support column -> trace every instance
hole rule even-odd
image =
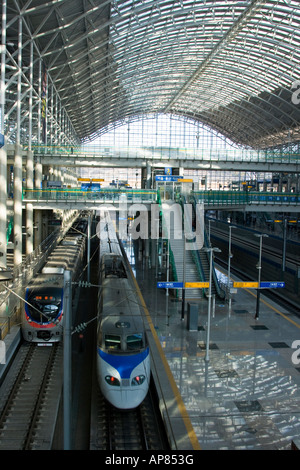
[[[146,179],[146,188],[149,189],[151,188],[151,166],[149,162],[147,162],[146,172],[147,170]]]
[[[17,111],[16,134],[15,154],[14,163],[14,265],[17,266],[22,262],[22,158],[20,141],[21,127],[21,91],[22,85],[21,81],[22,59],[22,16],[19,19],[18,46],[18,66],[19,70],[17,88]]]
[[[33,206],[31,203],[27,203],[26,206],[26,244],[26,255],[32,254],[33,249]],[[27,154],[26,171],[26,185],[27,189],[33,189],[33,152],[29,150]]]
[[[14,170],[14,264],[15,266],[19,265],[22,261],[22,158],[21,149],[20,145],[16,144],[15,147]]]
[[[0,254],[0,267],[7,267],[7,154],[5,146],[0,149]]]
[[[26,187],[29,189],[33,189],[33,163],[32,140],[32,125],[33,103],[33,97],[32,88],[31,86],[29,97],[29,135],[28,144],[29,146],[27,154],[26,169]],[[27,202],[26,207],[26,221],[25,225],[26,241],[26,255],[30,255],[33,250],[33,205]],[[31,85],[33,82],[33,41],[31,41],[30,46],[30,71],[29,76]]]
[[[151,239],[151,267],[155,267],[156,265],[156,244],[157,240],[153,239]]]
[[[34,212],[34,222],[36,229],[35,227],[34,234],[34,247],[35,249],[41,244],[42,240],[42,210],[38,209],[37,208]],[[34,183],[35,189],[41,190],[42,178],[42,165],[40,162],[36,162],[35,167],[35,179]]]
[[[7,265],[7,213],[7,154],[5,144],[0,150],[0,251],[1,255],[0,260],[0,267],[6,267]],[[5,133],[4,120],[5,94],[6,48],[6,0],[2,0],[2,22],[1,45],[1,63],[0,104],[1,109],[0,120],[0,131],[3,137]]]

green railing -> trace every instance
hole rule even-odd
[[[52,189],[28,189],[24,188],[22,196],[23,200],[33,200],[39,202],[54,201],[87,202],[93,200],[97,200],[97,202],[108,202],[112,203],[119,202],[135,202],[156,203],[157,199],[157,190],[127,189],[114,189],[106,188],[95,191],[83,191],[77,188]]]
[[[244,205],[257,204],[284,205],[289,204],[296,205],[300,204],[300,194],[294,193],[279,193],[261,192],[249,191],[251,192],[243,191],[219,191],[209,190],[207,191],[191,191],[191,196],[194,196],[196,202],[214,206],[215,205]]]
[[[173,252],[171,248],[170,241],[169,239],[165,239],[166,243],[168,244],[169,256],[169,263],[170,263],[173,281],[178,281],[178,277],[176,267],[176,265]],[[163,231],[167,232],[166,222],[165,221],[161,205],[161,196],[159,190],[157,193],[157,202],[160,207],[160,216],[162,221],[162,225]],[[175,296],[177,299],[179,295],[178,293],[178,289],[176,289],[175,292]]]
[[[96,200],[100,202],[120,202],[124,199],[128,202],[138,202],[153,203],[160,202],[161,196],[157,190],[145,189],[126,189],[122,188],[116,189],[105,188],[95,191],[83,191],[78,188],[70,188],[56,189],[52,188],[42,189],[25,189],[23,191],[23,200],[33,200],[39,202],[62,200],[76,202],[83,202],[91,200]],[[210,206],[220,206],[261,204],[278,205],[300,205],[300,193],[277,193],[248,191],[219,191],[209,190],[207,191],[191,191],[190,196],[198,203],[203,203]]]
[[[7,243],[9,242],[11,234],[13,229],[14,221],[13,217],[11,217],[8,219],[7,232]]]

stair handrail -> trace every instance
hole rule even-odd
[[[169,254],[169,261],[171,265],[172,272],[174,279],[172,280],[177,281],[178,281],[178,277],[176,267],[176,265],[173,252],[171,248],[169,233],[168,235],[168,239],[167,239]],[[167,226],[163,213],[162,204],[159,192],[158,194],[157,201],[160,208],[160,214],[162,222],[163,233],[167,233]],[[178,289],[176,289],[176,296],[178,296]]]
[[[199,249],[195,240],[189,240],[185,242],[187,243],[191,243],[192,244],[192,248],[190,248],[191,254],[196,267],[196,269],[201,281],[205,281],[205,275],[202,263],[199,254]],[[187,210],[186,215],[184,212],[184,204],[186,203],[186,199],[185,195],[181,194],[181,196],[178,202],[181,204],[182,209],[183,225],[184,223],[184,216],[188,226],[192,228],[192,223],[190,219],[190,215]],[[202,288],[202,292],[203,296],[208,294],[208,290],[206,288]]]
[[[222,299],[225,297],[225,292],[221,289],[215,270],[214,261],[212,258],[212,280],[215,286],[218,297]],[[204,223],[203,230],[203,245],[205,248],[209,248],[209,242],[206,228]],[[207,281],[200,256],[198,248],[196,248],[196,256],[201,267],[201,271],[203,276],[202,280]],[[192,204],[197,216],[197,209],[198,207],[194,195],[190,195],[189,200]],[[210,262],[208,252],[206,252],[206,256],[208,261],[209,264]],[[208,289],[205,289],[205,294],[208,295]]]

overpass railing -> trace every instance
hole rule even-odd
[[[226,206],[231,205],[249,205],[253,204],[288,205],[296,205],[300,204],[300,193],[290,193],[282,192],[284,193],[256,192],[252,191],[248,192],[244,191],[219,191],[209,190],[207,191],[191,191],[191,195],[194,196],[196,202],[203,203],[206,205],[214,206],[214,205],[218,206],[222,205]]]
[[[72,202],[88,202],[94,200],[101,203],[110,202],[108,203],[122,202],[123,200],[134,203],[136,202],[141,203],[156,203],[157,199],[157,190],[141,189],[114,189],[106,188],[95,191],[82,191],[81,189],[73,188],[54,189],[50,188],[44,189],[28,189],[24,188],[22,196],[23,200],[33,200],[37,202],[53,202],[57,201]]]

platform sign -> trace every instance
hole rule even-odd
[[[258,288],[258,282],[235,282],[234,280],[233,285],[233,287],[236,288]]]
[[[209,286],[209,282],[186,282],[185,284],[185,288],[208,288]]]
[[[168,282],[158,282],[157,285],[158,288],[183,288],[183,282],[174,282],[170,281]]]
[[[257,282],[233,282],[233,287],[236,288],[257,288],[255,289],[262,288],[281,288],[285,287],[285,282],[279,281],[264,281],[259,283]]]
[[[101,178],[77,178],[77,181],[80,182],[104,182],[105,180]]]
[[[177,182],[179,178],[179,176],[167,175],[156,175],[155,178],[156,181],[167,182]]]
[[[0,268],[0,281],[8,281],[13,279],[13,274],[12,270],[6,269],[5,268],[3,269]]]
[[[260,288],[284,288],[285,286],[285,282],[277,281],[263,281],[265,282],[260,282]]]

